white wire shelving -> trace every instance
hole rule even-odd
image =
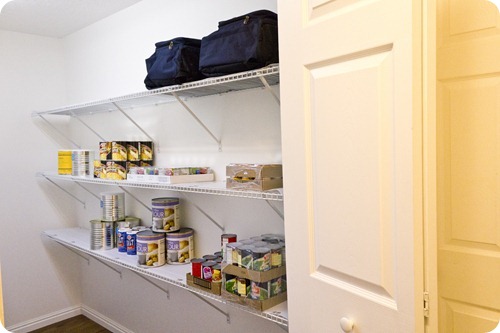
[[[236,197],[270,201],[283,201],[283,192],[281,188],[264,191],[250,191],[227,189],[225,181],[200,182],[196,183],[172,184],[156,182],[155,183],[121,180],[123,181],[102,179],[90,177],[82,177],[66,175],[59,175],[53,172],[38,172],[37,176],[53,180],[69,181],[72,182],[94,184],[135,188],[165,190],[178,192],[197,193],[232,197]]]
[[[160,267],[150,268],[143,268],[138,266],[136,256],[118,252],[117,249],[107,250],[103,251],[90,249],[90,230],[82,228],[66,228],[60,229],[47,230],[43,232],[44,235],[64,246],[81,254],[89,256],[105,264],[112,264],[124,269],[134,272],[145,278],[152,278],[187,290],[192,293],[205,299],[209,299],[244,311],[266,319],[276,323],[287,328],[288,322],[287,301],[281,303],[267,310],[262,312],[249,307],[228,301],[221,297],[187,285],[186,280],[186,273],[190,272],[190,265],[170,265],[166,264]],[[229,323],[229,314],[217,307],[218,311],[225,314]],[[107,266],[117,272],[121,277],[121,271],[116,269],[112,266]],[[156,286],[161,289],[161,287],[153,283]],[[83,258],[87,259],[84,255]]]

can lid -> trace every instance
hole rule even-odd
[[[191,263],[202,263],[207,261],[206,259],[202,258],[193,258],[192,260],[191,258]]]
[[[193,235],[194,231],[193,229],[189,228],[180,228],[180,229],[173,232],[167,234],[167,238],[182,238],[184,237]]]
[[[231,242],[233,243],[229,243],[225,246],[227,247],[236,248],[243,245],[242,243],[238,242]]]
[[[151,229],[147,229],[138,232],[138,236],[145,237],[155,237],[164,236],[164,233],[153,232]]]
[[[216,265],[217,263],[214,261],[209,260],[204,262],[203,261],[202,266],[207,267],[211,267]]]
[[[270,248],[266,247],[258,247],[251,250],[253,251],[251,252],[261,254],[269,253],[271,251]]]
[[[238,236],[235,234],[222,234],[221,237],[226,238],[233,238]]]
[[[222,264],[218,263],[217,264],[213,266],[213,269],[221,270],[221,265]]]
[[[213,261],[218,258],[217,257],[216,255],[215,255],[205,255],[202,257],[208,261]]]

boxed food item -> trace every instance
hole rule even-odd
[[[189,286],[202,290],[206,292],[211,293],[217,295],[221,295],[221,287],[222,283],[220,282],[214,282],[202,279],[194,276],[187,272],[186,277],[186,281]]]
[[[284,266],[271,269],[267,271],[255,271],[233,265],[228,265],[223,268],[223,279],[221,295],[226,299],[232,302],[248,306],[260,311],[266,310],[287,300],[286,285],[286,270]]]
[[[270,189],[283,187],[282,166],[281,164],[229,164],[226,168],[226,187],[231,189],[252,190],[264,191]]]

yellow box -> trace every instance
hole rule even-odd
[[[59,150],[58,153],[58,174],[61,175],[71,175],[72,173],[72,151],[70,150]]]

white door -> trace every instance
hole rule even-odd
[[[288,301],[290,332],[302,333],[319,332],[349,332],[352,323],[352,332],[369,333],[423,333],[423,320],[415,304],[422,306],[422,290],[415,286],[421,272],[415,272],[415,259],[421,257],[421,245],[416,242],[414,210],[418,210],[422,200],[414,195],[414,190],[419,188],[421,154],[415,150],[420,133],[412,132],[413,118],[418,119],[419,110],[413,111],[413,86],[418,90],[418,80],[413,76],[412,67],[418,59],[414,58],[413,24],[420,20],[419,1],[387,0],[308,0],[300,1],[278,0],[280,42],[280,82],[285,203],[285,229],[287,244]]]

